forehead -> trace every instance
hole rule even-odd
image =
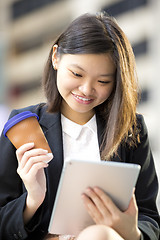
[[[60,61],[60,65],[64,65],[67,67],[79,67],[86,71],[96,71],[94,70],[105,72],[114,72],[116,69],[116,67],[114,63],[110,54],[109,53],[106,53],[102,54],[65,54],[61,57]]]

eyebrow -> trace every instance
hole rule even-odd
[[[114,73],[102,74],[99,75],[102,77],[110,77],[111,75],[111,77],[114,76],[115,76],[115,71]],[[77,68],[85,72],[86,72],[84,69],[77,64],[71,64],[69,65]]]
[[[84,69],[77,64],[71,64],[69,65],[77,68],[78,68],[83,71],[86,72]]]

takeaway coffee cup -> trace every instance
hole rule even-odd
[[[25,111],[14,116],[12,118],[8,120],[4,127],[4,136],[9,138],[9,139],[15,147],[16,149],[23,145],[23,144],[31,142],[34,142],[34,148],[42,148],[46,150],[48,150],[49,153],[51,153],[51,149],[50,148],[43,132],[39,124],[38,119],[39,119],[38,115],[29,111]]]

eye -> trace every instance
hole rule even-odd
[[[104,84],[108,84],[112,82],[110,81],[105,81],[100,80],[97,82]]]
[[[74,76],[78,77],[82,77],[82,75],[77,73],[73,71],[71,71]]]

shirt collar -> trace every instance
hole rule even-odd
[[[79,136],[83,128],[87,128],[91,130],[94,134],[97,133],[97,127],[95,114],[86,124],[82,125],[78,124],[70,120],[63,115],[61,113],[61,118],[62,128],[63,132],[67,134],[71,137],[75,139],[77,139]]]

